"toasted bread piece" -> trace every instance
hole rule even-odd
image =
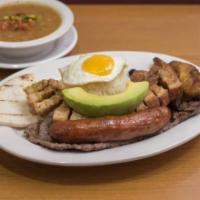
[[[53,89],[60,90],[65,89],[67,87],[62,81],[51,79],[49,79],[48,82],[49,82],[49,86],[53,88]]]
[[[28,100],[30,104],[42,101],[43,100],[50,97],[51,96],[55,93],[55,90],[49,86],[47,86],[47,87],[42,90],[42,91],[31,93],[28,95]]]
[[[161,80],[160,82],[163,86],[168,88],[169,92],[170,100],[174,100],[181,97],[182,95],[182,85],[175,71],[171,66],[160,59],[158,58],[153,58],[155,65],[158,70],[160,80]]]
[[[32,103],[32,107],[35,112],[36,113],[40,115],[42,115],[46,114],[54,109],[62,102],[62,98],[61,95],[56,94],[52,96],[51,97],[40,102],[36,102]]]
[[[40,92],[46,88],[47,87],[49,87],[50,89],[50,87],[55,90],[60,90],[66,88],[65,84],[58,80],[50,79],[46,79],[39,81],[33,84],[28,87],[27,87],[23,90],[28,94],[39,92]]]
[[[145,98],[144,101],[145,105],[149,108],[152,108],[160,106],[159,98],[151,91],[149,91],[149,92]]]
[[[61,105],[54,110],[53,115],[53,121],[64,121],[69,119],[70,112],[70,108],[63,103]]]
[[[49,85],[49,81],[45,79],[46,80],[42,80],[31,85],[25,88],[24,87],[24,91],[28,94],[30,94],[41,91],[46,87]]]
[[[74,111],[72,111],[72,113],[70,117],[70,120],[75,120],[82,119],[86,118],[84,116]]]
[[[156,85],[158,84],[152,84],[150,88],[153,93],[158,97],[160,101],[160,105],[163,106],[167,106],[169,103],[170,102],[168,90],[163,88],[163,87]]]
[[[50,112],[56,108],[60,104],[62,100],[62,97],[58,91],[65,88],[65,86],[61,81],[50,79],[47,80],[42,80],[31,85],[25,88],[24,91],[26,92],[28,101],[33,111],[33,113],[40,115],[48,114]]]
[[[136,109],[137,112],[142,111],[148,109],[148,108],[143,102],[141,103],[140,103],[138,107]]]

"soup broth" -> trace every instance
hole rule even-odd
[[[0,7],[0,41],[13,42],[25,41],[37,39],[46,36],[51,33],[53,32],[60,26],[61,22],[61,18],[59,14],[53,9],[47,6],[42,5],[38,4],[28,3],[19,3],[17,4],[7,5]]]

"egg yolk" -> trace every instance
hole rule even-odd
[[[114,67],[114,62],[111,56],[105,55],[94,55],[84,61],[82,67],[83,70],[89,73],[101,76],[103,76],[107,75],[111,73]]]

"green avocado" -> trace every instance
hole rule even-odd
[[[80,87],[76,87],[67,89],[64,89],[62,92],[64,96],[64,102],[73,109],[77,112],[85,116],[90,117],[97,117],[109,115],[122,115],[128,113],[129,113],[135,109],[143,100],[147,94],[149,89],[149,83],[146,81],[142,82],[138,82],[134,83],[129,81],[127,89],[124,92],[113,95],[101,96],[89,93]]]

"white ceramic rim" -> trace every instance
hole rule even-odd
[[[75,46],[77,44],[78,38],[78,34],[76,29],[73,25],[68,32],[64,34],[67,36],[69,35],[67,33],[70,31],[72,31],[72,33],[74,36],[73,40],[72,40],[70,45],[65,49],[61,52],[60,53],[48,58],[43,59],[33,62],[29,62],[16,64],[2,63],[0,61],[0,69],[8,69],[13,70],[26,68],[41,64],[51,61],[55,60],[64,56],[70,52]],[[59,40],[62,38],[58,39]]]
[[[61,26],[60,24],[59,28],[50,34],[46,36],[42,37],[38,39],[20,42],[6,42],[0,41],[0,48],[11,48],[15,49],[20,48],[26,48],[30,47],[39,46],[47,43],[52,42],[63,36],[66,32],[70,29],[74,22],[74,17],[73,13],[69,7],[63,3],[57,0],[8,0],[0,0],[0,6],[7,5],[7,4],[20,3],[27,2],[29,3],[40,4],[48,6],[52,8],[57,11],[60,15],[62,19]]]
[[[10,136],[6,136],[14,141],[5,140],[3,136],[0,133],[0,149],[23,159],[39,163],[58,166],[97,166],[123,163],[142,159],[160,154],[180,146],[200,135],[200,123],[198,123],[200,119],[200,114],[163,133],[145,140],[114,148],[93,152],[85,153],[79,152],[72,153],[68,151],[61,152],[53,151],[47,149],[31,143],[27,144],[27,140],[21,136],[17,134],[14,128]],[[198,66],[186,60],[176,57],[160,53],[129,51],[111,51],[107,52],[93,52],[96,53],[106,53],[117,56],[128,57],[131,59],[131,63],[127,63],[135,68],[142,69],[146,69],[146,64],[149,64],[150,59],[156,56],[169,62],[172,60],[178,60],[192,64],[197,67]],[[75,55],[64,58],[35,67],[29,68],[16,73],[3,80],[0,85],[13,77],[27,73],[39,73],[42,78],[46,78],[46,73],[55,66],[56,71],[65,64],[65,65],[75,61],[80,55]],[[4,133],[8,128],[0,127],[0,132]],[[140,63],[140,59],[138,62],[138,55],[144,62]],[[60,73],[56,72],[55,77]],[[11,144],[15,144],[14,146],[10,146]],[[55,73],[53,69],[53,74]],[[25,144],[25,147],[22,145]]]

